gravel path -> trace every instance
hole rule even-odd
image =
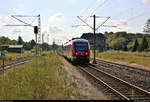
[[[93,100],[109,100],[105,95],[96,88],[90,84],[90,82],[85,79],[82,75],[77,69],[75,66],[73,66],[63,58],[61,57],[59,57],[62,61],[64,63],[62,67],[64,69],[65,75],[65,79],[69,81],[79,92],[80,93],[79,96],[75,97],[72,98],[74,99]]]

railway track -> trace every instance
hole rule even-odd
[[[6,64],[4,64],[4,69],[5,70],[9,69],[13,66],[19,65],[24,63],[30,60],[35,57],[37,56],[28,56],[26,57],[19,58],[14,61],[12,61]],[[3,69],[2,68],[3,66],[1,64],[0,67],[0,71],[2,71]]]
[[[123,68],[127,70],[129,70],[135,72],[142,75],[146,75],[146,76],[150,77],[150,70],[146,70],[138,67],[136,67],[125,65],[120,64],[107,61],[101,60],[97,60],[99,59],[95,60],[99,63],[98,64],[110,66],[112,67]],[[131,69],[129,69],[129,68],[130,68]]]
[[[117,77],[121,78],[121,79],[133,84],[146,90],[150,91],[150,71],[142,69],[143,68],[138,68],[130,66],[119,64],[111,62],[109,62],[101,60],[97,60],[97,65],[94,65],[98,68]]]
[[[150,100],[150,92],[147,91],[140,88],[125,81],[110,74],[103,71],[99,69],[94,66],[91,66],[91,65],[87,67],[83,67],[79,66],[79,68],[91,77],[94,78],[95,81],[102,85],[114,95],[120,99],[125,100],[140,100],[138,99],[148,100],[146,99]]]

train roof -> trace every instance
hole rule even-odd
[[[84,42],[88,42],[88,40],[84,39],[75,39],[71,41],[75,42],[79,42],[83,41]]]
[[[72,40],[70,40],[64,44],[65,46],[69,45],[73,42],[87,42],[88,44],[88,40],[80,38]]]

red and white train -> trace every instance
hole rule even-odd
[[[69,40],[67,43],[66,42],[62,48],[62,51],[61,52],[63,56],[70,60],[74,63],[79,64],[88,64],[90,60],[90,46],[88,40],[78,38],[78,39]]]

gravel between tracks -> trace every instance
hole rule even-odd
[[[121,61],[115,61],[107,59],[95,58],[98,59],[111,62],[120,64],[125,65],[133,66],[134,67],[138,67],[142,69],[149,70],[150,72],[150,67],[149,66],[145,66],[139,65],[135,63],[129,63]]]
[[[64,76],[66,80],[68,80],[77,90],[77,92],[78,90],[80,94],[79,95],[81,96],[75,97],[73,95],[73,99],[93,100],[108,100],[108,98],[101,92],[96,88],[89,83],[90,82],[86,80],[82,75],[76,68],[76,67],[72,65],[67,61],[64,58],[60,57],[58,57],[62,60],[63,64],[64,62],[63,69],[65,73],[65,76]]]
[[[101,67],[99,67],[100,69],[105,71],[124,80],[129,82],[135,85],[140,87],[141,88],[146,89],[144,90],[150,91],[150,85],[149,87],[150,83],[150,79],[148,74],[147,73],[148,76],[142,75],[136,72],[136,70],[133,71],[124,69],[125,68],[119,68],[111,66],[109,66],[105,68]],[[135,66],[133,67],[135,67],[139,66],[137,65]],[[109,61],[112,62],[114,61]],[[119,62],[114,62],[117,63]],[[122,64],[124,63],[119,63]],[[130,64],[125,64],[128,65]],[[107,61],[106,59],[105,61]],[[143,66],[142,68],[144,68]]]

